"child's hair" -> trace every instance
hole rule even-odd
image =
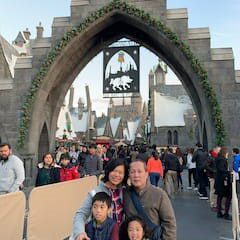
[[[62,155],[61,153],[60,160],[60,161],[64,160],[62,159],[71,160],[71,158],[69,154],[70,153],[63,153]]]
[[[146,238],[148,237],[146,226],[146,224],[144,220],[140,217],[135,215],[136,216],[132,216],[130,217],[125,221],[123,222],[120,228],[119,237],[120,235],[120,240],[129,240],[128,233],[128,229],[129,223],[135,221],[139,222],[143,229],[143,237]]]
[[[100,201],[103,202],[107,204],[108,208],[112,207],[111,206],[112,201],[111,198],[107,193],[103,192],[99,192],[95,194],[92,200],[92,206],[96,201]]]

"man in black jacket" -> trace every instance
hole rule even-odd
[[[173,155],[173,151],[170,147],[164,157],[165,166],[164,173],[166,191],[167,191],[169,197],[173,198],[175,193],[176,194],[178,190],[177,177],[177,172],[178,172],[180,168],[180,164],[178,159],[174,153]]]
[[[198,149],[194,152],[192,160],[192,162],[196,162],[196,170],[197,178],[199,182],[199,199],[204,200],[208,200],[208,197],[206,188],[208,184],[208,179],[205,167],[206,167],[207,157],[208,159],[208,153],[203,150],[202,144],[198,143],[197,145]]]

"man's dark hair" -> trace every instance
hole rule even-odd
[[[96,144],[90,144],[89,147],[89,149],[96,149],[97,148]]]
[[[199,148],[202,148],[204,146],[199,142],[197,144],[196,142],[196,146]]]
[[[112,199],[111,198],[107,193],[103,192],[99,192],[95,194],[92,200],[92,205],[97,201],[99,201],[107,204],[108,208],[110,208],[112,203]]]
[[[238,154],[239,154],[239,148],[233,148],[232,151],[233,153]]]
[[[8,146],[9,149],[11,149],[11,145],[8,143],[1,143],[0,146],[0,148],[7,146]]]

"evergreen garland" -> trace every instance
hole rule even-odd
[[[225,131],[220,108],[216,95],[208,80],[207,72],[197,58],[195,58],[188,45],[181,40],[176,33],[172,32],[170,28],[163,24],[161,21],[150,16],[150,14],[134,6],[130,5],[123,1],[119,0],[113,0],[112,2],[96,11],[91,13],[78,27],[72,27],[69,31],[65,33],[63,37],[53,49],[48,54],[45,60],[42,64],[38,73],[37,73],[32,81],[30,88],[21,107],[21,114],[19,128],[19,133],[17,143],[18,149],[20,149],[24,146],[27,135],[30,122],[33,104],[38,90],[45,76],[56,58],[74,37],[82,33],[92,24],[97,20],[109,13],[115,10],[119,10],[129,15],[139,19],[163,34],[177,47],[178,47],[185,56],[191,63],[191,65],[195,72],[198,76],[207,97],[211,105],[213,118],[216,130],[216,144],[220,146],[224,144],[225,135]]]

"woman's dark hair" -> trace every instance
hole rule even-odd
[[[188,149],[188,153],[189,153],[193,154],[194,152],[194,148],[190,148]]]
[[[183,157],[183,154],[180,148],[178,146],[176,149],[176,156],[181,157]]]
[[[109,161],[105,167],[104,172],[105,170],[104,177],[102,179],[103,182],[105,182],[109,181],[109,176],[110,172],[112,172],[116,167],[120,166],[124,166],[124,178],[122,182],[123,185],[126,185],[127,184],[128,176],[128,166],[126,160],[121,158],[117,158],[119,159],[113,159]]]
[[[48,152],[44,154],[42,158],[42,162],[44,163],[44,160],[47,155],[50,155],[52,157],[53,161],[52,163],[56,162],[55,161],[52,153]]]
[[[120,228],[119,235],[119,239],[122,240],[129,240],[128,233],[128,229],[129,223],[135,221],[139,222],[143,229],[143,237],[146,238],[148,237],[146,226],[146,224],[144,220],[140,217],[135,215],[136,216],[132,216],[130,217],[125,221],[123,222]]]
[[[154,152],[153,150],[152,155],[155,160],[158,160],[159,158],[158,154],[155,150]]]

